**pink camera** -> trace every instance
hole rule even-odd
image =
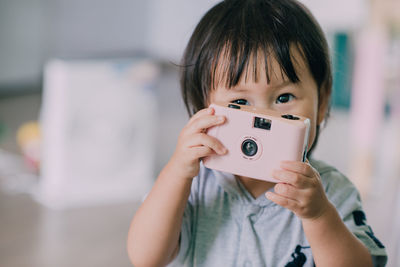
[[[207,134],[216,138],[228,149],[228,153],[224,155],[213,155],[203,159],[203,163],[206,167],[246,177],[273,182],[279,182],[272,178],[272,171],[276,169],[280,169],[280,162],[285,160],[294,161],[305,161],[308,147],[308,140],[310,125],[310,119],[290,114],[281,114],[256,108],[249,106],[230,103],[219,103],[209,105],[215,109],[215,115],[222,115],[226,117],[226,122],[222,125],[216,126],[208,129]]]

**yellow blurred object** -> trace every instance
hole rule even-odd
[[[32,121],[22,125],[18,130],[17,133],[17,142],[20,147],[23,147],[24,145],[32,140],[36,140],[40,139],[40,128],[38,123],[33,121]]]
[[[40,166],[40,140],[41,142],[40,125],[36,121],[32,121],[26,123],[19,127],[17,134],[17,142],[23,154],[27,164],[33,171],[38,171]]]

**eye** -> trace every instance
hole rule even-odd
[[[238,100],[234,100],[230,102],[233,103],[241,105],[249,105],[249,102],[247,100],[243,99],[236,99]]]
[[[289,93],[286,93],[281,95],[277,98],[276,102],[277,104],[282,103],[286,103],[293,100],[295,97],[294,95]]]

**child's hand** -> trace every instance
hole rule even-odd
[[[274,189],[275,193],[271,192],[266,192],[266,197],[277,204],[290,210],[302,219],[316,219],[323,215],[331,206],[331,205],[325,194],[319,174],[309,163],[289,161],[286,161],[281,163],[282,170],[277,170],[273,172],[273,177],[281,182],[275,185]]]
[[[199,171],[199,163],[201,158],[217,153],[221,155],[225,154],[227,150],[217,139],[206,134],[206,130],[211,127],[225,123],[225,116],[218,116],[214,115],[214,109],[210,108],[206,108],[201,110],[194,114],[185,127],[184,127],[179,136],[176,149],[170,161],[178,173],[180,177],[191,178],[195,177]]]

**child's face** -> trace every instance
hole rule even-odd
[[[268,84],[263,62],[260,59],[257,65],[258,73],[257,77],[258,81],[254,82],[252,71],[249,69],[247,79],[243,76],[237,86],[227,89],[223,81],[216,85],[214,90],[210,92],[209,102],[235,102],[241,104],[246,104],[257,107],[270,110],[277,111],[283,114],[288,114],[304,116],[311,120],[311,124],[309,142],[309,149],[315,140],[316,130],[316,126],[323,121],[327,106],[324,102],[319,105],[318,96],[318,88],[307,66],[298,52],[294,51],[294,62],[297,75],[300,81],[296,83],[292,83],[286,77],[282,77],[279,65],[275,60],[270,60],[271,65],[269,69],[270,75],[270,81]],[[216,78],[217,78],[222,67],[217,68]],[[252,61],[248,66],[252,66]]]

